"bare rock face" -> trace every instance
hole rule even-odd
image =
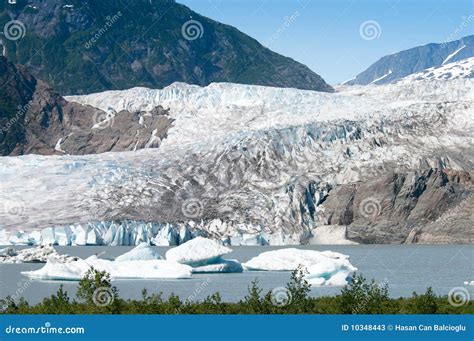
[[[347,238],[360,243],[472,243],[473,237],[472,226],[474,207],[474,190],[472,173],[459,171],[432,169],[427,170],[388,174],[372,181],[337,186],[328,195],[321,208],[319,213],[325,223],[335,225],[347,225]]]
[[[35,154],[47,155],[60,154],[82,155],[114,151],[125,151],[159,147],[173,121],[168,116],[168,111],[159,106],[148,112],[141,112],[131,113],[127,111],[116,113],[112,111],[107,112],[85,105],[68,102],[45,83],[32,77],[22,68],[18,68],[0,56],[0,76],[9,86],[0,88],[0,108],[3,127],[0,139],[0,155],[12,155]]]

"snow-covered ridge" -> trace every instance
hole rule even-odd
[[[114,110],[146,111],[158,105],[169,108],[174,124],[159,149],[83,156],[39,156],[5,157],[0,159],[0,224],[9,230],[0,240],[33,240],[37,243],[134,245],[143,242],[172,245],[202,233],[230,244],[294,244],[306,242],[316,233],[318,226],[328,225],[318,217],[317,208],[328,192],[337,185],[366,179],[385,171],[396,169],[416,169],[421,166],[471,169],[474,161],[464,150],[474,144],[473,123],[474,79],[444,81],[346,87],[334,94],[288,89],[222,83],[201,87],[177,83],[161,90],[138,88],[68,98],[68,100]],[[44,228],[55,228],[40,232],[30,232]]]
[[[474,78],[474,57],[471,57],[458,61],[446,64],[444,63],[440,66],[429,68],[420,72],[410,75],[399,80],[398,83],[403,84],[421,80],[428,81],[443,81],[453,79]],[[446,63],[447,61],[453,56],[451,56],[446,59]]]

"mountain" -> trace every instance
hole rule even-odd
[[[186,7],[171,0],[142,0],[126,1],[104,0],[18,0],[16,5],[10,5],[5,1],[0,3],[0,23],[2,27],[12,19],[20,21],[26,30],[23,38],[14,40],[3,39],[7,56],[12,62],[25,65],[36,78],[41,79],[63,94],[84,94],[113,89],[125,89],[137,86],[161,88],[177,81],[200,85],[207,85],[213,82],[229,82],[315,90],[329,92],[334,91],[322,78],[300,63],[271,51],[233,27],[219,23],[196,13]]]
[[[339,93],[330,93],[216,82],[206,87],[176,83],[159,90],[142,88],[66,97],[70,103],[118,112],[115,119],[123,112],[145,112],[158,105],[165,107],[173,124],[159,148],[125,152],[56,157],[29,155],[18,158],[0,158],[0,222],[9,232],[21,227],[25,232],[0,233],[1,239],[41,242],[81,240],[93,244],[129,245],[145,241],[161,244],[174,244],[199,234],[234,244],[301,244],[337,235],[335,242],[384,243],[473,243],[474,174],[474,79],[455,80],[382,85],[377,87],[348,87]],[[451,100],[453,92],[459,94],[456,101]]]
[[[385,84],[396,81],[409,75],[417,73],[427,69],[441,67],[449,63],[460,61],[467,58],[474,57],[474,35],[463,38],[459,40],[438,44],[433,43],[426,45],[413,48],[383,57],[353,79],[345,83],[347,85]]]
[[[23,67],[13,65],[4,57],[0,56],[0,127],[0,156],[10,155],[39,154],[47,155],[56,154],[86,154],[113,151],[135,150],[141,148],[158,147],[172,123],[166,110],[158,106],[151,108],[146,112],[135,112],[131,113],[125,110],[118,113],[108,110],[104,111],[85,105],[68,102],[44,82],[35,78]]]

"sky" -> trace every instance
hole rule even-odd
[[[434,42],[441,43],[474,34],[474,0],[280,0],[176,0],[199,13],[220,22],[231,25],[257,40],[274,51],[303,63],[331,84],[339,83],[352,78],[383,56],[413,47]]]

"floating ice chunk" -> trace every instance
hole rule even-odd
[[[117,262],[127,261],[148,260],[156,260],[163,259],[161,255],[157,252],[147,243],[141,243],[136,247],[129,251],[119,256],[114,260]]]
[[[63,263],[66,262],[70,262],[75,260],[78,258],[67,255],[62,255],[57,252],[52,246],[38,246],[40,247],[29,248],[21,250],[16,250],[12,248],[8,248],[0,250],[0,263],[44,263],[50,260]]]
[[[198,237],[167,251],[166,255],[166,259],[184,264],[187,264],[195,267],[204,265],[217,263],[223,255],[232,252],[232,249],[224,246],[215,241],[201,237]]]
[[[301,265],[307,268],[312,265],[330,259],[347,259],[348,256],[335,252],[329,251],[324,251],[322,252],[310,250],[302,250],[294,248],[287,248],[265,252],[262,253],[243,264],[246,269],[252,270],[275,271],[290,271],[294,270]]]
[[[230,259],[231,260],[222,259],[216,263],[193,268],[193,273],[238,273],[243,272],[243,267],[239,261]]]
[[[347,259],[328,259],[328,260],[319,262],[307,268],[308,273],[304,278],[312,285],[316,285],[343,286],[347,284],[347,279],[351,278],[353,273],[357,270]]]
[[[105,271],[110,274],[112,279],[161,279],[168,278],[179,279],[190,278],[192,274],[192,268],[189,266],[170,261],[163,260],[113,261],[100,259],[95,256],[91,256],[85,260],[80,259],[69,263],[58,263],[54,261],[48,261],[44,267],[35,271],[26,271],[21,273],[30,278],[48,280],[80,280],[91,267],[99,271]]]
[[[321,252],[310,250],[303,250],[292,248],[271,251],[262,253],[242,265],[249,270],[277,271],[290,271],[294,270],[300,265],[307,269],[308,274],[305,277],[311,285],[346,285],[347,281],[357,269],[350,263],[347,256],[336,252],[328,251]]]
[[[26,276],[33,279],[52,280],[80,280],[91,266],[88,263],[81,259],[75,261],[70,263],[62,263],[52,260],[47,261],[43,268],[35,271],[25,271],[20,273]]]

